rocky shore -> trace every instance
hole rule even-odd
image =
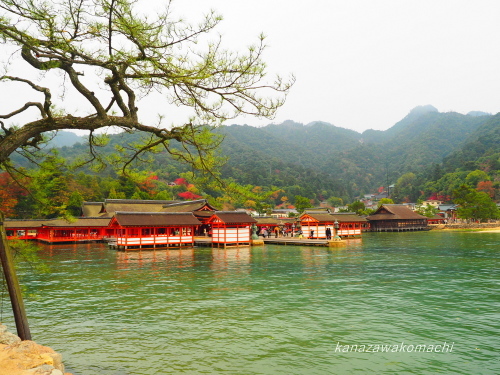
[[[16,335],[8,331],[6,325],[0,325],[0,373],[6,375],[73,375],[64,371],[64,366],[62,362],[62,356],[51,348],[43,346],[29,340],[23,341]]]

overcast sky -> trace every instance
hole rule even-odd
[[[245,51],[248,46],[256,43],[261,32],[267,35],[268,48],[263,57],[271,74],[296,75],[296,81],[284,106],[280,108],[274,120],[246,117],[226,122],[259,126],[291,120],[305,124],[315,121],[322,121],[361,132],[367,129],[387,129],[406,116],[413,107],[430,104],[442,112],[454,111],[465,114],[470,111],[500,112],[500,0],[250,0],[173,0],[173,12],[175,16],[183,16],[189,22],[197,24],[212,8],[225,18],[216,30],[223,36],[223,46],[231,50]],[[187,119],[186,111],[181,108],[171,108],[153,97],[148,97],[148,103],[140,103],[140,118],[149,124],[158,122],[157,111],[165,115],[165,126],[182,123]],[[29,100],[37,100],[31,92],[25,96],[20,83],[5,83],[0,94],[0,113],[7,113]],[[83,114],[87,114],[79,99],[74,101],[69,90],[59,105],[69,108],[73,106]],[[167,0],[141,0],[140,8],[150,12],[165,4]],[[10,64],[10,75],[24,75],[30,68],[22,61],[18,64]],[[42,83],[57,85],[61,78],[47,73]],[[5,50],[1,60],[10,56]],[[53,92],[61,92],[56,85]]]
[[[176,13],[185,15],[186,19],[195,20],[212,8],[223,15],[224,20],[218,29],[226,41],[227,46],[246,46],[255,42],[261,31],[266,34],[269,47],[264,56],[270,70],[286,75],[293,72],[297,80],[284,106],[279,111],[273,123],[280,123],[288,119],[304,123],[320,120],[361,132],[366,129],[387,129],[406,116],[411,109],[419,105],[431,104],[441,112],[453,111],[463,113],[475,110],[496,113],[500,111],[500,0],[311,0],[307,1],[289,0],[175,0],[174,5]],[[272,121],[246,117],[230,123],[265,125]]]

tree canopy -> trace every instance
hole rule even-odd
[[[484,192],[478,191],[466,185],[462,185],[460,188],[454,191],[454,203],[455,203],[461,206],[457,209],[458,218],[485,221],[489,219],[497,219],[499,216],[499,209],[490,197]]]
[[[194,26],[173,16],[171,1],[167,3],[163,12],[151,14],[140,13],[145,3],[132,0],[57,0],[49,2],[38,0],[3,0],[0,5],[0,34],[3,43],[5,71],[0,73],[0,83],[6,87],[13,84],[22,85],[32,90],[29,98],[21,97],[24,102],[0,115],[0,167],[9,168],[9,156],[16,151],[36,161],[33,154],[43,140],[43,133],[65,129],[90,130],[89,140],[91,159],[96,159],[97,155],[94,146],[99,145],[99,139],[93,135],[96,130],[116,126],[128,132],[146,132],[141,143],[122,145],[125,166],[145,152],[161,149],[200,168],[210,168],[203,157],[210,155],[219,142],[211,127],[242,114],[272,118],[282,103],[295,78],[284,80],[279,77],[266,83],[266,67],[261,58],[266,45],[263,36],[243,54],[225,50],[220,39],[207,41],[223,18],[211,11],[198,26]],[[157,108],[171,104],[190,108],[193,115],[180,124],[172,124],[171,119],[160,117],[154,124],[144,121],[140,111],[140,100],[152,93],[161,93],[163,102]],[[69,106],[66,101],[73,94],[78,96],[76,109]],[[181,147],[172,148],[170,140],[180,141]],[[199,48],[199,41],[205,42],[205,49]]]

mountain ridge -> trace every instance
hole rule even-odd
[[[242,183],[263,186],[294,186],[297,194],[311,193],[311,189],[301,190],[303,186],[310,184],[316,189],[328,191],[339,188],[344,196],[355,197],[371,191],[380,186],[395,182],[402,174],[409,172],[422,174],[434,164],[440,164],[454,153],[462,150],[461,158],[480,157],[482,145],[488,144],[483,133],[493,132],[500,124],[494,121],[490,124],[491,129],[486,125],[496,116],[484,114],[480,116],[466,115],[453,112],[440,113],[434,106],[418,106],[411,111],[404,118],[385,131],[369,129],[361,133],[321,121],[314,121],[305,125],[291,120],[259,127],[234,124],[220,127],[215,130],[226,137],[220,147],[220,155],[229,157],[229,162],[223,169],[222,178],[231,178]],[[180,166],[169,161],[168,156],[161,156],[161,165],[170,170],[179,170]],[[467,153],[462,149],[467,142],[480,142],[474,154]],[[140,136],[127,134],[125,138],[112,135],[110,145]],[[70,153],[71,149],[65,146],[65,152]],[[149,166],[137,166],[145,169]]]

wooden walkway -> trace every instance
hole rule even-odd
[[[331,246],[330,241],[325,239],[310,239],[306,238],[290,237],[268,238],[262,239],[260,236],[259,240],[264,242],[264,244],[289,245],[292,246],[316,246],[327,247]],[[221,246],[223,244],[212,244],[212,237],[194,237],[194,247],[218,247],[217,245]],[[228,244],[223,247],[246,246],[252,246],[251,243],[243,243],[239,244]],[[124,250],[118,248],[111,238],[107,240],[108,244],[111,248],[115,248],[119,250]],[[168,247],[158,244],[156,248],[159,249]],[[129,248],[125,250],[141,250],[141,248]],[[345,241],[341,241],[338,245],[345,244]],[[179,248],[184,248],[184,246],[180,246]]]
[[[251,242],[231,243],[224,244],[222,243],[212,243],[212,238],[210,237],[196,237],[195,236],[194,241],[195,246],[200,247],[225,247],[246,246],[251,246]]]
[[[266,238],[263,240],[265,244],[291,245],[300,246],[329,246],[329,241],[325,239],[313,239],[303,238],[301,239],[297,237],[279,237],[277,238]]]

